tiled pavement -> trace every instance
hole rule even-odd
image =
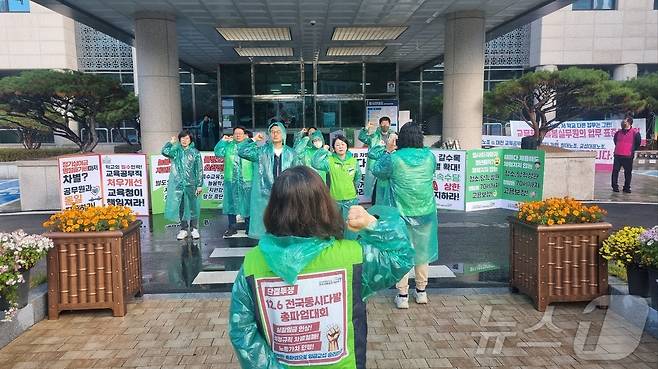
[[[523,295],[443,295],[431,293],[429,306],[413,305],[409,310],[398,311],[393,308],[390,295],[374,297],[368,304],[369,338],[367,368],[531,368],[598,369],[603,368],[658,369],[658,340],[646,334],[634,340],[633,329],[610,310],[597,310],[583,315],[584,303],[557,304],[552,315],[546,315],[535,310]],[[171,298],[163,299],[147,296],[145,300],[129,305],[128,316],[114,319],[108,311],[78,312],[62,315],[58,321],[42,321],[0,351],[0,369],[51,368],[239,368],[227,335],[229,297],[225,295],[219,298],[178,300]],[[589,360],[574,349],[574,342],[586,352],[594,349],[598,342],[596,358],[600,359],[618,352],[629,352],[619,360]],[[577,334],[579,324],[584,325],[591,321],[589,334]],[[551,317],[554,325],[537,325],[543,318]],[[486,345],[482,337],[491,336]],[[607,313],[605,328],[600,328]],[[497,352],[496,339],[502,346]]]

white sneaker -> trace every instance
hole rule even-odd
[[[401,297],[398,295],[397,297],[396,295],[395,301],[396,307],[399,309],[409,309],[408,297]]]
[[[198,229],[197,230],[196,228],[191,231],[191,235],[193,239],[199,239],[200,237],[200,235]]]
[[[416,290],[415,296],[415,300],[417,304],[428,304],[428,300],[427,293],[425,292],[417,292]]]
[[[186,238],[188,236],[188,232],[185,230],[180,230],[178,234],[177,233],[177,238],[178,240],[182,240]]]

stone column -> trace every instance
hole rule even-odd
[[[483,114],[485,25],[483,12],[477,11],[464,11],[448,14],[447,18],[445,41],[444,66],[443,140],[457,139],[462,149],[475,149],[481,147],[482,124]]]
[[[632,79],[637,78],[638,72],[638,68],[637,64],[625,64],[616,66],[613,72],[613,79],[619,81],[623,81]]]
[[[148,154],[159,153],[162,147],[173,135],[177,135],[182,126],[181,119],[181,103],[179,79],[179,63],[176,32],[176,22],[174,16],[161,13],[148,12],[135,14],[135,40],[137,80],[139,91],[139,98],[142,152]]]

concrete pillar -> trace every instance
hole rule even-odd
[[[613,79],[619,81],[623,81],[632,79],[637,78],[638,72],[638,68],[637,64],[625,64],[616,66],[613,72]]]
[[[462,149],[475,149],[481,147],[481,142],[483,111],[485,23],[483,13],[479,11],[466,11],[448,14],[447,19],[445,39],[444,66],[443,140],[457,139]]]
[[[176,22],[174,16],[161,13],[149,12],[147,13],[137,13],[135,17],[135,33],[136,67],[138,79],[142,153],[150,154],[159,153],[162,147],[173,135],[177,135],[182,126],[181,119],[181,102],[179,80],[179,63],[176,33]]]

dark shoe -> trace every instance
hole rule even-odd
[[[235,229],[229,228],[224,232],[223,238],[228,238],[238,233],[237,232]]]
[[[620,192],[619,188],[613,188],[612,191],[614,192],[618,192],[616,193]]]
[[[624,194],[625,193],[628,193],[629,194],[633,192],[629,189],[623,189]]]

